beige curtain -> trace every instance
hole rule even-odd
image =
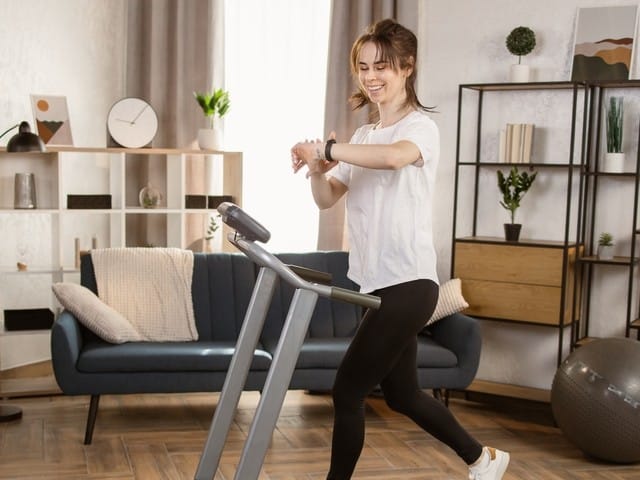
[[[331,28],[328,61],[327,86],[325,109],[325,139],[332,130],[336,132],[338,141],[347,142],[357,127],[367,122],[368,112],[363,109],[355,113],[349,105],[348,99],[356,87],[350,71],[349,57],[352,44],[369,24],[387,18],[393,18],[417,34],[418,0],[356,0],[348,1],[334,0],[332,8]],[[318,250],[343,250],[348,248],[345,232],[345,208],[343,199],[331,208],[320,212],[319,223]]]
[[[224,74],[224,23],[223,0],[129,0],[128,7],[126,79],[126,95],[140,97],[150,102],[159,117],[159,131],[151,146],[172,148],[195,147],[198,129],[206,126],[205,118],[193,97],[193,92],[207,90],[214,86],[223,88]],[[127,185],[127,198],[136,198],[140,187],[148,182],[166,192],[166,166],[161,158],[147,157],[127,162],[128,178],[137,178],[136,182]],[[189,161],[187,167],[187,183],[192,180],[191,193],[204,193],[205,164],[201,157],[193,157],[201,161]],[[149,225],[156,219],[146,218],[147,222],[136,222],[132,229],[139,225],[139,236],[150,238],[161,236],[166,225]],[[203,220],[193,214],[187,227],[187,243],[197,242],[202,235]],[[158,243],[162,245],[163,239],[158,238]]]

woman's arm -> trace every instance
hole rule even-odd
[[[309,175],[313,197],[317,206],[321,209],[326,209],[332,207],[347,191],[347,186],[333,177],[328,177],[322,172],[313,172]]]
[[[332,159],[343,162],[367,168],[380,169],[389,169],[393,170],[398,169],[415,162],[420,159],[421,155],[420,151],[416,145],[412,142],[407,140],[399,141],[388,145],[380,144],[362,144],[336,143],[332,145],[330,150]]]

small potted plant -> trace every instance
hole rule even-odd
[[[213,88],[211,92],[198,93],[194,91],[194,96],[198,104],[209,122],[209,127],[204,129],[200,129],[198,133],[198,144],[201,149],[218,150],[223,150],[222,132],[215,121],[216,117],[220,119],[227,113],[230,107],[230,101],[228,91]]]
[[[603,171],[620,173],[624,171],[624,161],[625,155],[622,148],[623,130],[623,116],[624,110],[623,97],[610,96],[606,111],[606,138],[607,150],[605,155]]]
[[[512,65],[510,71],[510,82],[529,82],[529,66],[521,64],[521,57],[528,54],[533,50],[536,45],[535,33],[529,27],[519,26],[512,30],[506,38],[506,47],[511,54],[518,56],[518,64]]]
[[[522,199],[534,182],[537,175],[537,171],[530,174],[526,172],[519,172],[517,167],[513,166],[507,176],[500,170],[497,171],[497,181],[500,192],[503,199],[499,202],[501,206],[510,212],[511,223],[504,223],[505,235],[506,241],[518,241],[522,224],[515,224],[515,214],[520,205]]]
[[[219,229],[219,224],[217,220],[221,215],[213,215],[209,217],[209,221],[204,239],[205,241],[205,246],[204,250],[208,252],[213,252],[213,247],[212,242],[215,236],[215,232]]]
[[[610,233],[606,232],[601,232],[598,242],[598,248],[597,253],[598,259],[603,260],[609,260],[613,259],[613,250],[614,246],[613,237]]]

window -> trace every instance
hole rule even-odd
[[[243,208],[270,230],[272,236],[267,248],[274,252],[312,251],[317,248],[318,210],[313,201],[309,185],[302,172],[293,175],[290,162],[290,148],[297,140],[323,136],[326,76],[331,0],[233,0],[225,3],[225,87],[231,94],[231,108],[225,118],[225,149],[243,151]]]

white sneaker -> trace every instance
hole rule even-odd
[[[502,479],[509,463],[510,458],[509,454],[491,447],[484,447],[482,456],[476,463],[469,468],[469,480],[498,480]]]

